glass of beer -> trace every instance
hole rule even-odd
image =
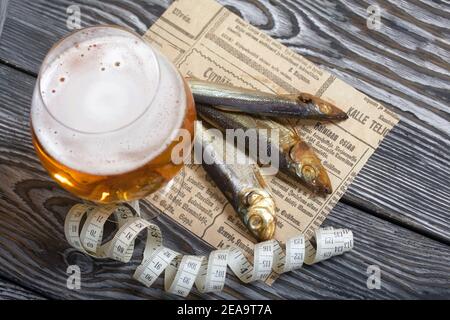
[[[182,167],[182,163],[172,161],[172,153],[178,144],[191,144],[194,133],[195,107],[191,92],[183,78],[170,61],[138,35],[121,27],[111,26],[96,26],[77,31],[64,38],[54,45],[47,55],[40,70],[33,96],[31,110],[31,126],[33,143],[39,158],[46,170],[62,187],[81,198],[99,203],[125,202],[140,199],[159,189],[174,177]],[[179,134],[183,130],[190,135]]]

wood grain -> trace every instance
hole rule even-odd
[[[5,0],[1,2],[0,3],[0,38],[1,40],[1,36],[3,28],[4,23],[6,19],[7,8],[8,6],[9,0]]]
[[[450,245],[450,153],[449,124],[450,114],[448,106],[450,99],[450,52],[448,19],[449,5],[441,2],[423,1],[376,1],[382,10],[382,26],[380,30],[369,30],[366,25],[368,1],[347,0],[343,1],[255,1],[221,0],[222,4],[317,64],[398,112],[402,117],[402,121],[390,134],[357,178],[344,197],[344,202],[362,209]],[[69,32],[66,26],[66,8],[73,3],[67,0],[47,1],[16,0],[10,2],[2,39],[0,45],[0,60],[35,75],[45,54],[53,43]],[[151,1],[130,1],[126,0],[104,1],[81,0],[77,2],[80,6],[83,26],[101,23],[112,23],[130,27],[142,33],[160,16],[172,1],[155,0]]]
[[[8,281],[0,278],[0,300],[44,300],[45,298],[31,291],[20,286],[15,285]]]
[[[139,259],[144,242],[140,237],[137,243],[137,252],[129,265],[113,261],[93,259],[69,247],[63,235],[63,222],[69,208],[79,200],[61,189],[46,174],[34,154],[28,125],[30,99],[35,81],[33,77],[6,66],[0,66],[0,148],[0,263],[1,275],[11,281],[50,298],[63,299],[102,299],[107,298],[122,299],[177,298],[162,292],[162,278],[151,288],[146,288],[131,278]],[[189,299],[270,299],[367,298],[386,299],[450,297],[450,247],[346,205],[339,202],[326,223],[333,226],[351,228],[355,235],[356,248],[352,252],[323,263],[284,275],[271,287],[261,283],[242,286],[234,276],[228,276],[226,289],[221,294],[201,294],[195,290],[190,294]],[[153,220],[162,228],[166,246],[181,252],[193,254],[208,254],[210,247],[162,214]],[[66,288],[67,267],[74,264],[79,265],[82,271],[82,290],[70,290]],[[368,265],[378,264],[382,272],[382,286],[380,290],[369,290],[366,285]],[[151,215],[149,203],[143,203],[141,207],[146,214]]]

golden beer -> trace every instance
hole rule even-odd
[[[172,153],[179,143],[190,144],[194,135],[195,108],[192,95],[184,80],[172,64],[160,53],[133,33],[119,27],[99,26],[78,31],[63,39],[52,48],[42,65],[33,97],[31,112],[31,124],[33,143],[42,164],[53,178],[64,188],[81,198],[101,203],[112,203],[140,199],[160,188],[174,177],[183,165],[173,161]],[[190,135],[180,135],[182,129]]]

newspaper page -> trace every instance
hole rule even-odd
[[[281,175],[265,177],[275,197],[278,218],[275,238],[282,242],[295,235],[304,234],[306,238],[310,238],[345,192],[355,177],[388,133],[399,120],[395,114],[378,103],[273,39],[262,31],[252,26],[213,0],[180,0],[175,2],[149,30],[143,37],[173,61],[183,75],[219,83],[227,84],[274,93],[294,93],[300,91],[314,94],[333,103],[348,113],[349,119],[343,122],[329,123],[299,121],[295,125],[299,133],[315,150],[329,174],[334,192],[325,198],[314,195],[302,186]],[[168,189],[147,197],[150,202],[179,224],[214,247],[221,248],[231,245],[241,248],[249,257],[253,254],[252,249],[255,242],[229,203],[199,165],[187,165],[173,181]]]

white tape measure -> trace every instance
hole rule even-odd
[[[344,229],[323,228],[316,231],[315,236],[311,241],[305,241],[303,235],[296,236],[287,241],[284,248],[274,239],[256,244],[254,248],[254,260],[252,265],[240,250],[234,247],[226,249],[212,251],[208,258],[204,256],[183,255],[162,245],[162,235],[158,226],[134,215],[133,211],[126,206],[95,206],[83,204],[78,204],[71,208],[65,220],[65,234],[68,241],[73,247],[88,255],[99,258],[109,258],[126,263],[130,261],[134,250],[134,243],[137,236],[144,231],[148,233],[142,262],[135,271],[134,278],[147,286],[151,286],[158,277],[165,271],[165,290],[170,293],[186,297],[195,283],[198,290],[203,293],[221,291],[224,286],[228,266],[242,282],[247,283],[258,280],[266,280],[273,271],[279,274],[300,268],[303,263],[312,264],[349,251],[353,248],[353,235],[350,230]],[[102,244],[104,224],[113,215],[117,218],[118,229],[112,240]]]

